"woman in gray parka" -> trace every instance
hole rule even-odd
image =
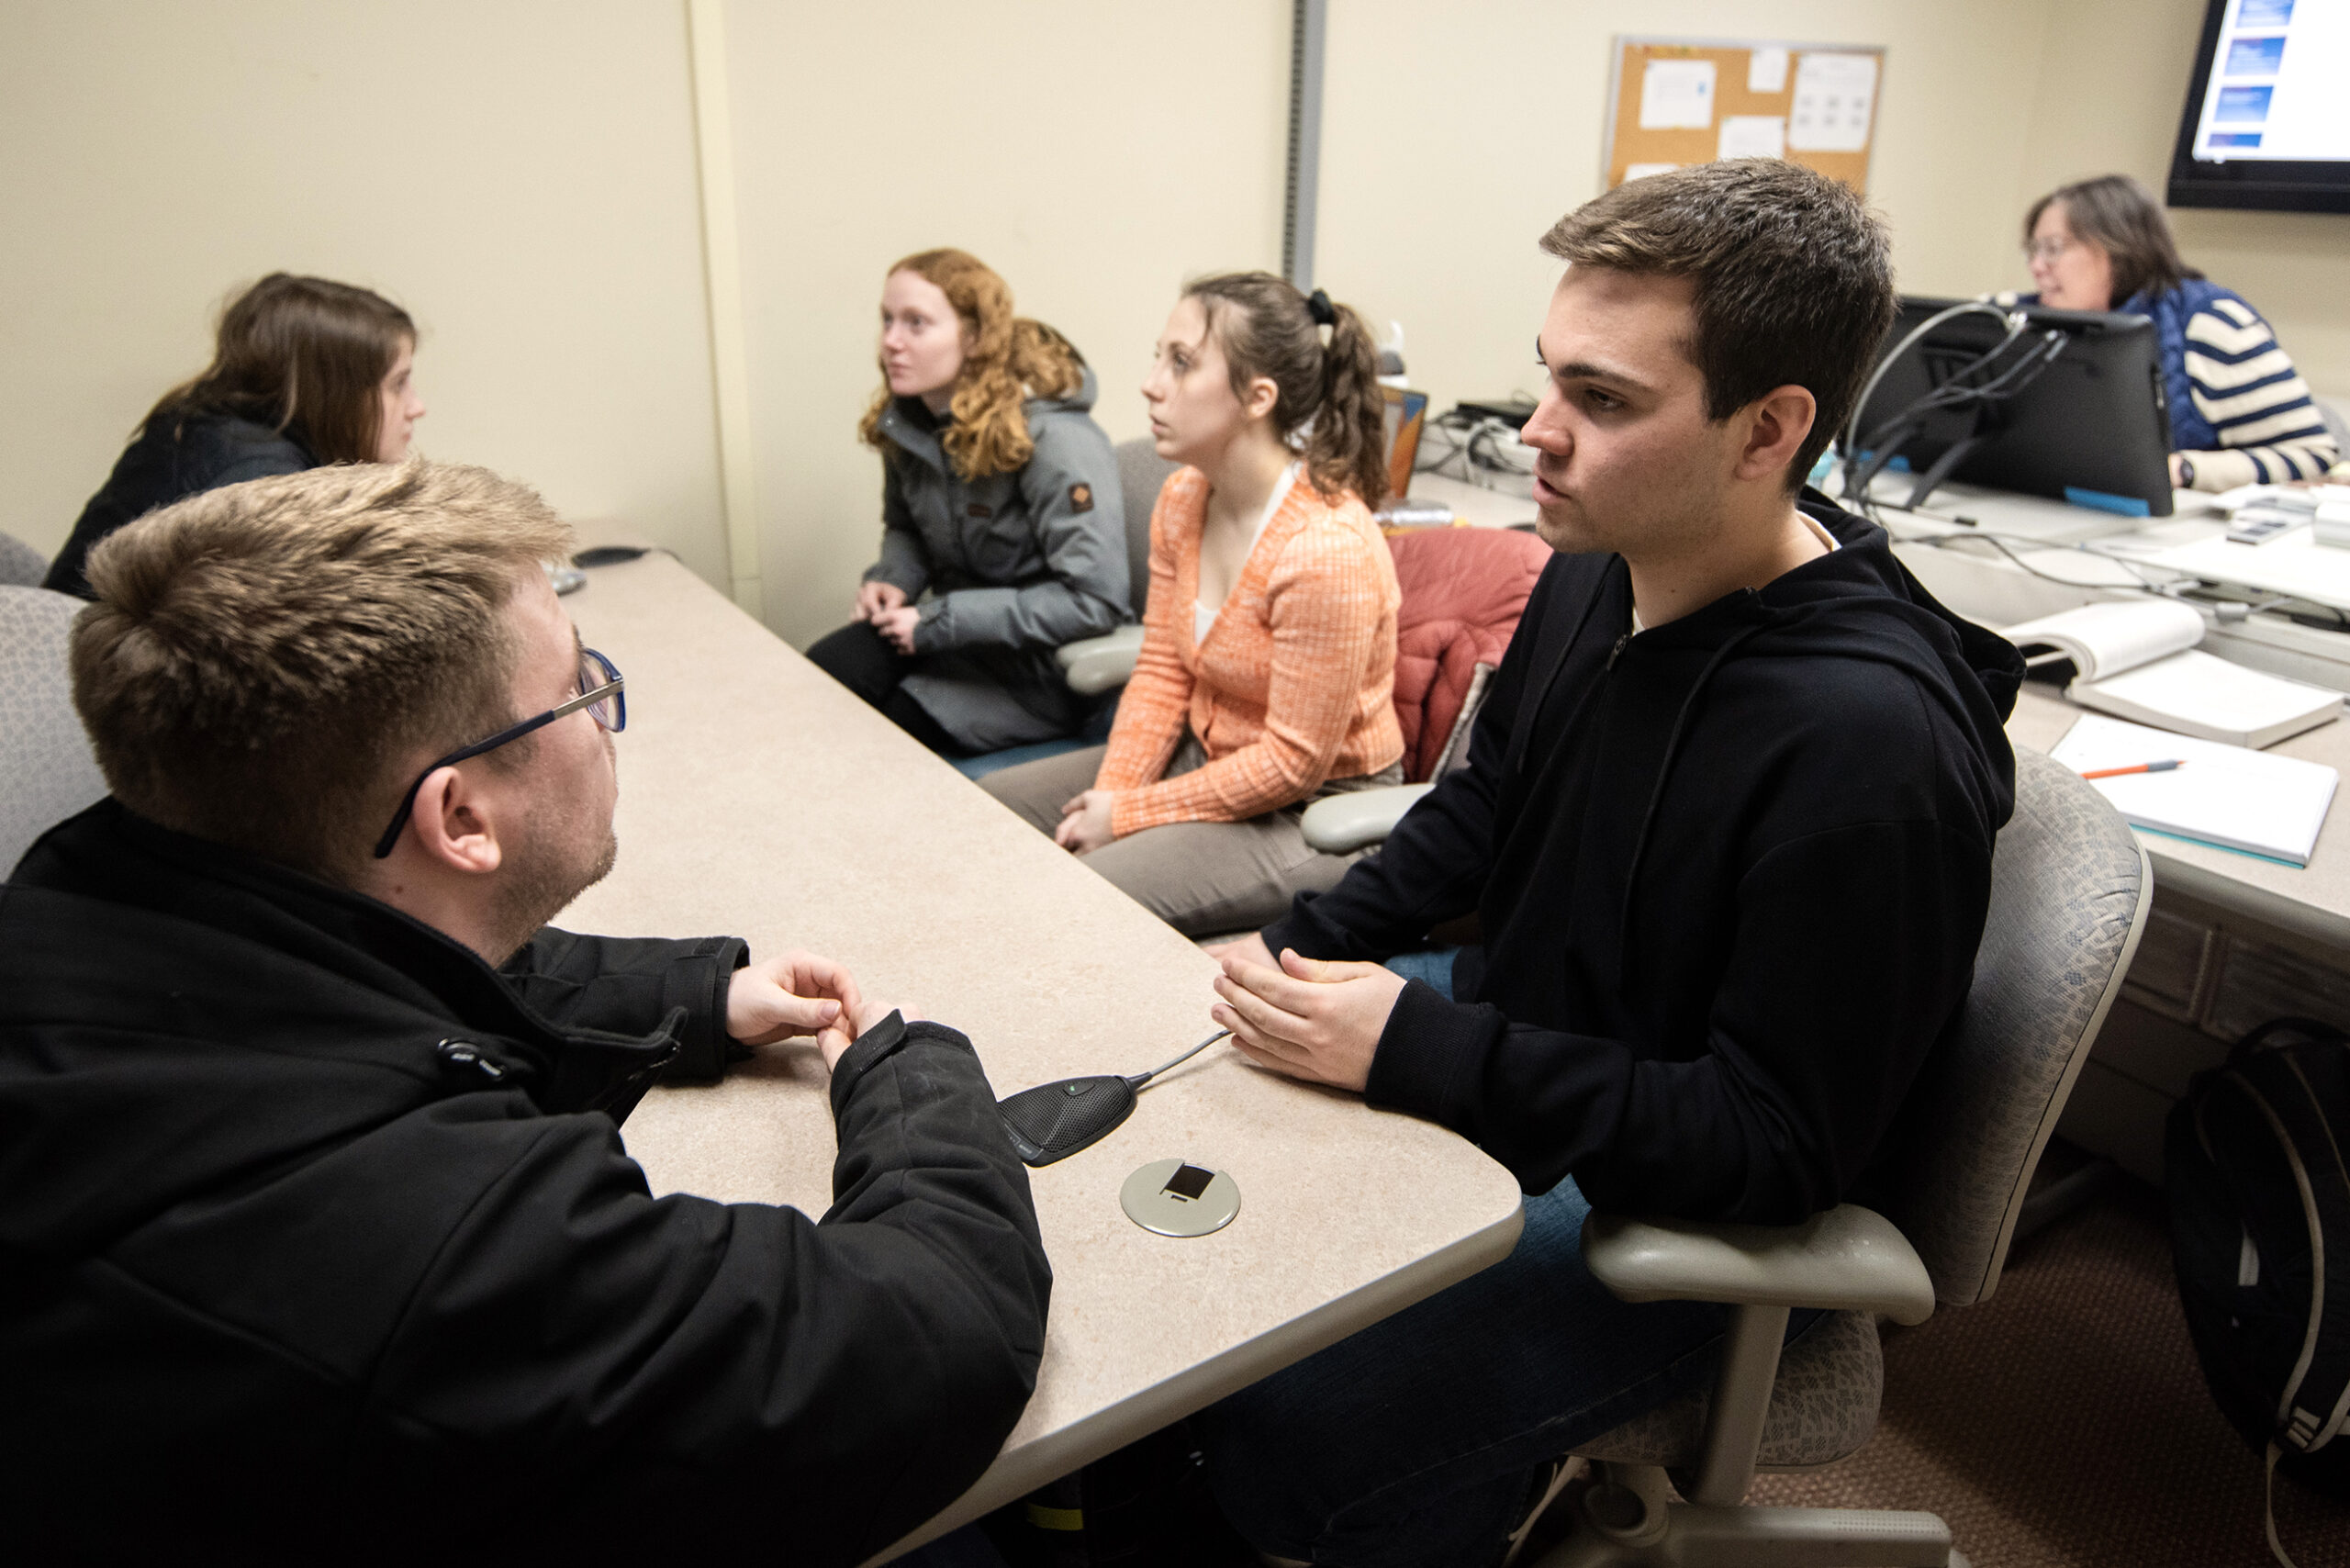
[[[890,269],[882,298],[879,361],[886,383],[860,425],[861,437],[882,453],[885,473],[881,559],[866,572],[853,622],[813,644],[807,656],[934,751],[954,757],[1078,734],[1090,704],[1069,688],[1052,651],[1131,621],[1125,534],[1115,457],[1108,438],[1090,416],[1097,382],[1075,349],[1049,326],[1013,315],[1011,291],[1001,277],[968,252],[944,248],[911,255]]]

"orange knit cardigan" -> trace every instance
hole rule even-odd
[[[1096,787],[1115,792],[1111,827],[1117,837],[1167,823],[1241,821],[1306,800],[1328,779],[1373,773],[1399,760],[1404,748],[1392,704],[1399,590],[1389,548],[1361,500],[1349,494],[1334,502],[1315,490],[1303,471],[1257,541],[1204,642],[1194,636],[1201,537],[1210,488],[1203,473],[1186,466],[1166,480],[1151,519],[1148,596],[1142,648],[1120,704]],[[1163,777],[1188,721],[1210,761],[1173,779]]]

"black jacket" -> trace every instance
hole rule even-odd
[[[675,1049],[711,1050],[741,942],[616,940],[545,932],[500,975],[444,936],[373,901],[145,823],[109,800],[50,832],[0,890],[0,1530],[16,1561],[253,1562],[856,1562],[952,1500],[990,1462],[1033,1391],[1050,1285],[1024,1170],[1004,1141],[980,1064],[959,1034],[891,1017],[845,1054],[830,1083],[838,1137],[834,1206],[819,1223],[790,1208],[650,1195],[614,1125]]]
[[[1484,939],[1455,966],[1455,1004],[1416,981],[1404,991],[1381,1038],[1367,1088],[1371,1100],[1438,1120],[1476,1141],[1538,1193],[1568,1175],[1603,1209],[1787,1223],[1853,1195],[1916,1071],[1964,999],[1986,912],[1993,839],[2013,807],[2013,756],[2001,727],[2022,671],[2012,646],[1942,609],[1892,556],[1884,533],[1807,491],[1804,505],[1843,546],[1780,577],[1633,637],[1628,568],[1616,555],[1559,556],[1540,578],[1472,734],[1472,767],[1449,777],[1405,817],[1382,850],[1324,896],[1303,895],[1264,938],[1313,957],[1370,959],[1410,946],[1435,924],[1475,909]]]
[[[91,498],[51,566],[44,586],[51,590],[92,598],[84,573],[87,554],[101,540],[145,513],[197,493],[250,479],[304,471],[319,463],[297,436],[227,412],[191,413],[177,417],[166,410],[151,419],[123,452],[103,487]]]

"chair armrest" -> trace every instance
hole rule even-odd
[[[1867,1207],[1847,1204],[1789,1227],[1671,1220],[1642,1220],[1593,1213],[1583,1231],[1583,1257],[1594,1275],[1617,1297],[1635,1303],[1668,1299],[1874,1312],[1908,1326],[1923,1322],[1936,1306],[1932,1281],[1911,1246],[1892,1223]]]
[[[1385,839],[1404,814],[1433,788],[1426,783],[1352,790],[1319,799],[1308,806],[1301,821],[1307,846],[1322,853],[1345,854]]]
[[[1128,623],[1102,635],[1080,640],[1058,647],[1054,655],[1063,669],[1069,688],[1082,695],[1093,695],[1125,683],[1131,678],[1143,641],[1143,627]]]

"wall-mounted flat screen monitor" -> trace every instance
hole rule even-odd
[[[2168,181],[2167,200],[2173,206],[2350,212],[2350,0],[2210,0]]]

